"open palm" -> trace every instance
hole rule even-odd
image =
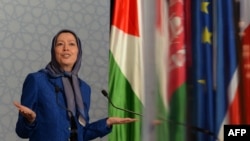
[[[31,123],[34,121],[36,117],[36,113],[29,108],[20,104],[19,102],[13,102],[14,104],[18,109],[21,114]]]

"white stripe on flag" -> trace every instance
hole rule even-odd
[[[140,61],[142,54],[141,55],[142,46],[139,37],[133,36],[126,33],[121,30],[120,30],[114,26],[112,26],[112,34],[111,32],[112,37],[110,50],[114,56],[114,58],[121,70],[121,71],[130,83],[132,87],[132,88],[139,99],[141,99],[142,103],[144,102],[144,101],[142,82],[144,82],[142,75],[141,65],[141,61]]]

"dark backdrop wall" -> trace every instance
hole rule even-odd
[[[69,1],[63,0],[17,0],[13,1],[9,0],[0,0],[0,137],[1,141],[22,141],[15,133],[15,125],[18,112],[11,102],[15,101],[19,101],[21,94],[21,90],[23,82],[27,74],[31,72],[36,71],[44,67],[50,60],[50,54],[51,40],[56,32],[63,28],[67,28],[76,31],[83,43],[83,63],[80,71],[79,76],[88,82],[92,88],[92,102],[90,115],[92,121],[102,118],[107,116],[107,101],[101,94],[101,89],[107,89],[108,81],[108,58],[109,38],[110,4],[109,0],[73,0]],[[96,141],[102,141],[107,140],[107,136],[101,139],[96,139]]]

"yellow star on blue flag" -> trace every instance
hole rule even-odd
[[[202,33],[202,43],[207,43],[211,44],[213,42],[211,41],[212,33],[207,29],[209,28],[205,27]]]
[[[209,2],[202,2],[201,5],[201,11],[208,14],[209,12],[208,13],[208,8]]]

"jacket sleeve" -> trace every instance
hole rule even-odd
[[[107,127],[107,126],[106,122],[107,118],[104,118],[91,123],[87,123],[88,124],[84,127],[83,134],[83,139],[86,140],[90,140],[94,139],[98,137],[102,137],[106,135],[111,132],[112,128],[113,127]],[[91,89],[89,85],[83,81],[81,81],[81,89],[82,91],[85,109],[86,118],[87,122],[89,121],[89,115],[91,96]]]
[[[35,112],[36,112],[37,100],[37,86],[34,78],[30,73],[26,78],[24,82],[22,91],[21,100],[21,104],[25,106],[30,108],[31,109]],[[19,112],[16,125],[16,129],[15,130],[18,136],[22,138],[29,138],[32,133],[37,126],[37,120],[36,120],[31,124],[29,124],[25,117],[23,117]]]
[[[82,135],[85,137],[82,137],[86,140],[90,140],[94,139],[98,137],[102,137],[108,134],[112,131],[112,126],[110,127],[107,126],[106,122],[107,118],[103,118],[105,119],[101,119],[97,121],[87,125],[85,128],[85,133]]]

